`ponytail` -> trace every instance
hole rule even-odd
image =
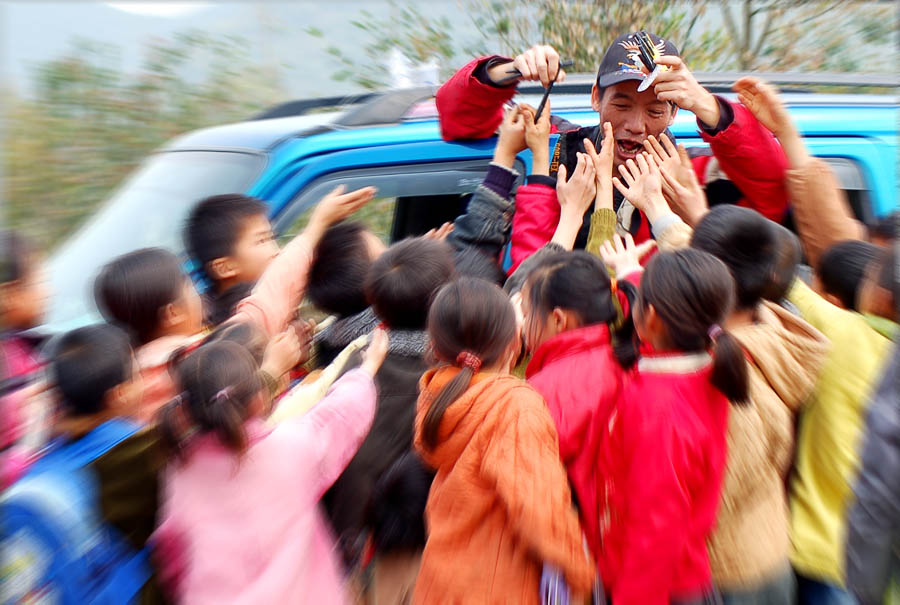
[[[422,435],[425,444],[432,450],[437,444],[439,428],[446,409],[454,402],[468,389],[475,374],[472,368],[467,366],[462,368],[452,380],[447,383],[430,405],[424,418]]]
[[[638,298],[638,291],[635,285],[627,281],[611,281],[611,289],[620,307],[619,319],[615,322],[610,324],[610,332],[614,355],[620,366],[625,369],[631,368],[638,359],[638,341],[633,319],[632,311]]]
[[[161,440],[168,451],[182,459],[190,439],[196,434],[215,434],[223,446],[240,455],[246,448],[248,439],[243,425],[250,415],[250,404],[262,393],[263,387],[255,361],[248,351],[235,342],[223,340],[204,345],[182,357],[175,365],[176,382],[184,391],[159,411],[158,429]]]
[[[711,351],[713,358],[713,364],[710,382],[734,404],[744,404],[748,403],[749,377],[747,363],[742,350],[737,340],[730,333],[719,330],[711,339]],[[712,333],[717,326],[713,326]]]

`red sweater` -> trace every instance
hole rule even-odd
[[[740,205],[754,209],[770,219],[780,223],[789,204],[785,182],[787,158],[774,136],[754,118],[744,106],[719,98],[734,114],[728,126],[713,134],[697,120],[701,136],[708,143],[722,170],[745,196]],[[481,82],[474,74],[481,64],[492,57],[480,57],[468,63],[441,86],[435,98],[444,140],[477,139],[493,137],[503,119],[503,105],[516,94],[516,86],[498,87]],[[510,250],[512,262],[511,273],[525,259],[551,239],[559,220],[559,206],[554,188],[544,183],[531,183],[519,187],[516,194],[517,211],[514,216]],[[646,216],[641,216],[641,225],[634,237],[637,244],[652,237]],[[701,184],[705,185],[705,171],[709,156],[692,159],[693,165]],[[554,123],[550,132],[560,132]]]
[[[526,371],[527,380],[545,399],[559,435],[560,454],[577,499],[583,530],[592,554],[596,559],[601,551],[601,540],[599,524],[603,498],[602,479],[597,472],[597,461],[601,453],[600,444],[606,433],[609,416],[621,394],[623,371],[614,358],[607,325],[601,324],[573,330],[557,335],[540,346],[535,353]]]
[[[714,526],[725,462],[729,401],[710,384],[711,360],[706,353],[690,355],[652,356],[641,359],[633,378],[626,383],[615,413],[611,416],[598,472],[605,479],[608,508],[601,517],[603,551],[597,560],[605,586],[615,605],[667,605],[674,598],[696,598],[708,591],[712,584],[706,541]]]

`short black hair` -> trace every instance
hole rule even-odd
[[[452,248],[444,242],[419,237],[403,240],[393,245],[373,262],[365,281],[365,293],[376,314],[389,328],[421,330],[425,328],[431,301],[438,290],[454,278],[455,270]]]
[[[180,298],[187,278],[177,257],[172,253],[161,248],[144,248],[118,257],[103,267],[94,284],[95,301],[104,318],[131,331],[137,344],[144,344],[152,340],[160,325],[160,309]]]
[[[232,193],[208,197],[198,202],[193,208],[186,221],[183,234],[184,243],[190,257],[196,261],[200,269],[212,280],[205,267],[213,260],[231,255],[248,218],[262,215],[267,216],[267,204],[261,200],[241,194]]]
[[[13,231],[0,230],[0,284],[14,282],[26,277],[34,262],[35,250],[27,240]]]
[[[708,252],[723,261],[730,271],[736,283],[738,309],[750,309],[760,302],[771,282],[776,266],[778,246],[776,233],[771,222],[755,211],[731,205],[721,205],[711,209],[695,228],[690,247]]]
[[[426,541],[426,531],[424,517],[429,491],[434,477],[414,452],[408,452],[396,461],[378,480],[374,486],[367,514],[372,531],[372,536],[376,552],[381,554],[392,553],[415,552],[423,548]]]
[[[495,259],[473,247],[466,247],[456,251],[454,255],[456,272],[460,276],[475,277],[480,278],[502,287],[506,280],[506,275]]]
[[[364,235],[366,228],[362,223],[351,221],[344,221],[331,226],[322,237],[314,252],[307,288],[307,295],[316,307],[325,312],[344,317],[354,315],[366,309],[368,305],[364,289],[366,275],[371,265],[368,248]]]
[[[889,215],[876,220],[873,224],[869,225],[869,234],[874,237],[879,237],[886,240],[893,240],[897,238],[898,234],[898,223],[900,223],[900,211],[895,211]]]
[[[869,266],[879,255],[881,249],[876,245],[863,241],[850,240],[836,243],[827,249],[820,258],[816,272],[825,291],[837,297],[845,308],[857,311],[857,296]]]
[[[770,282],[766,288],[763,297],[768,300],[778,303],[785,298],[792,285],[797,273],[798,266],[802,260],[802,251],[798,237],[787,228],[776,223],[771,223],[775,233],[777,250],[775,267]]]
[[[63,335],[52,346],[50,366],[50,374],[61,396],[61,406],[72,416],[90,415],[104,410],[104,399],[107,392],[131,379],[134,369],[133,355],[128,335],[118,327],[105,323],[78,328]]]

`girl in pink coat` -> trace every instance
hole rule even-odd
[[[317,505],[320,498],[345,468],[370,428],[375,413],[376,391],[373,379],[387,352],[387,335],[377,330],[361,367],[344,375],[326,397],[302,417],[288,420],[272,430],[263,425],[264,387],[252,356],[239,344],[223,341],[205,345],[187,356],[176,369],[176,381],[183,393],[164,409],[160,430],[176,457],[168,471],[157,553],[163,581],[170,586],[177,601],[200,605],[206,603],[345,603],[345,595],[334,542]]]

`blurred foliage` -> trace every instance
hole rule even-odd
[[[130,74],[120,69],[118,48],[82,39],[76,40],[63,57],[36,66],[34,98],[7,98],[8,118],[3,149],[5,222],[27,233],[40,247],[48,248],[79,224],[148,153],[176,135],[193,129],[245,119],[284,96],[277,66],[260,66],[250,59],[247,42],[237,37],[215,38],[199,32],[186,32],[170,40],[157,40],[147,45],[140,70]]]
[[[459,10],[470,17],[471,27],[465,31],[451,30],[445,17],[432,17],[416,8],[417,4],[402,5],[392,2],[390,15],[380,20],[363,11],[365,17],[353,23],[365,38],[366,62],[357,61],[336,47],[332,53],[341,64],[334,79],[350,80],[369,90],[390,85],[389,73],[371,66],[391,48],[400,48],[412,61],[438,60],[444,77],[451,74],[461,61],[478,54],[502,54],[513,56],[537,43],[550,44],[564,57],[575,60],[575,72],[594,72],[607,46],[620,33],[644,29],[674,41],[691,68],[698,71],[734,70],[813,71],[877,71],[896,66],[897,7],[887,2],[849,2],[845,0],[796,1],[770,0],[646,0],[640,3],[615,0],[457,0]],[[474,33],[477,42],[469,42]]]

